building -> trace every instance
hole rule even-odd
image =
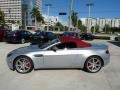
[[[5,15],[5,20],[7,25],[11,26],[11,21],[14,22],[18,23],[22,26],[34,26],[33,18],[32,18],[30,13],[33,7],[37,7],[41,13],[42,11],[42,0],[0,0],[0,7],[1,11],[3,11]]]
[[[53,26],[58,22],[59,18],[58,16],[49,16],[49,17],[45,15],[44,17],[45,23],[46,24],[48,25],[48,22],[50,26]]]
[[[120,27],[120,18],[88,18],[90,19],[86,18],[83,18],[81,19],[83,24],[90,29],[92,28],[90,27],[99,26],[99,31],[103,31],[103,28],[107,25],[110,27]]]
[[[59,17],[57,16],[51,16],[43,15],[44,19],[44,24],[40,25],[43,27],[40,27],[46,30],[45,26],[46,28],[47,26],[47,30],[52,30],[48,27],[52,27],[50,26],[54,27],[54,29],[53,32],[55,29],[54,25],[55,26],[58,21],[59,23]]]
[[[7,25],[11,25],[10,21],[14,21],[12,20],[16,21],[19,21],[21,25],[22,23],[22,16],[21,12],[22,12],[21,0],[0,0],[0,7],[1,11],[3,11],[5,15],[5,20]]]

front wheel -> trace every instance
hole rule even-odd
[[[102,67],[102,61],[100,57],[96,56],[92,56],[88,58],[85,63],[84,68],[87,72],[94,73],[98,72],[98,70],[99,72]]]
[[[24,44],[25,43],[25,39],[23,37],[20,42],[22,44]]]
[[[31,72],[33,69],[33,64],[32,60],[27,57],[23,56],[18,57],[15,61],[14,64],[14,66],[15,70],[19,73],[23,73],[22,74]]]

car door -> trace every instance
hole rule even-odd
[[[30,37],[30,34],[29,36],[28,31],[23,31],[22,33],[25,40],[28,41],[29,41]]]
[[[28,31],[26,31],[27,40],[30,41],[32,36],[32,33]]]
[[[56,51],[51,49],[50,49],[47,51],[45,51],[44,56],[44,64],[46,67],[53,68],[71,68],[76,67],[75,61],[77,57],[77,53],[76,50],[69,48],[68,50],[65,46],[65,44],[61,47],[63,48],[58,48]]]
[[[19,32],[20,36],[20,39],[25,39],[26,41],[26,32],[23,30]]]
[[[24,31],[24,38],[27,42],[28,41],[28,37],[29,39],[27,31]]]

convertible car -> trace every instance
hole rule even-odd
[[[94,73],[98,72],[101,68],[109,63],[110,54],[109,53],[108,46],[103,44],[91,44],[83,41],[78,38],[74,37],[70,37],[63,36],[59,38],[46,43],[41,45],[32,45],[24,47],[11,51],[7,56],[7,63],[9,67],[11,70],[15,70],[19,73],[23,73],[22,74],[30,72],[34,69],[34,70],[39,69],[44,69],[53,68],[51,69],[58,68],[79,68],[86,70],[87,72]]]

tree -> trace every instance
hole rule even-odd
[[[15,21],[13,20],[10,21],[12,22],[10,23],[15,24]]]
[[[77,25],[77,23],[78,17],[76,12],[72,11],[71,20],[72,20],[72,24],[75,28]]]
[[[82,32],[86,32],[87,31],[87,27],[83,25],[82,26],[82,21],[80,20],[78,20],[78,29],[82,30],[80,31]]]
[[[91,29],[91,30],[92,33],[96,33],[97,32],[98,34],[99,30],[99,26],[97,24],[96,26],[92,26]]]
[[[107,23],[103,29],[104,32],[106,33],[110,33],[111,32],[110,27]]]
[[[60,22],[57,22],[55,26],[56,27],[57,27],[61,30],[59,31],[63,31],[64,27]]]
[[[95,33],[95,27],[93,25],[91,28],[91,32],[94,33]]]
[[[37,22],[41,22],[44,23],[44,19],[39,10],[37,9],[39,8],[33,8],[31,12],[31,16],[35,19],[34,22],[35,22],[35,26],[37,26]]]
[[[20,24],[20,21],[18,19],[17,24]]]
[[[68,30],[68,26],[64,26],[64,31],[67,31]]]
[[[4,27],[5,23],[5,21],[4,16],[5,16],[4,12],[1,11],[1,8],[0,11],[0,26],[3,27]]]
[[[99,27],[101,26],[97,25],[95,27],[95,32],[99,32]]]

